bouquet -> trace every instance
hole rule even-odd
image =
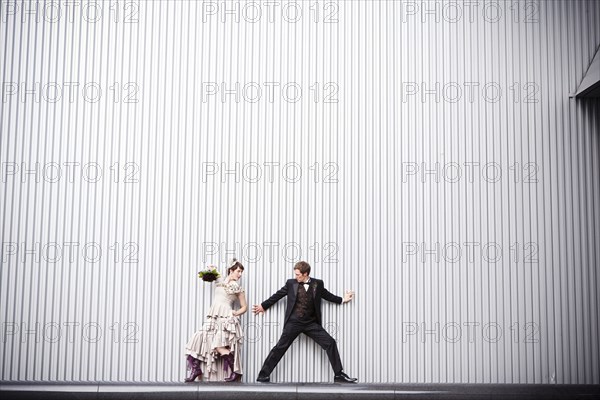
[[[220,275],[215,266],[208,266],[203,270],[202,270],[198,273],[198,277],[202,279],[203,281],[208,282],[212,282],[216,280],[216,279],[220,277]]]

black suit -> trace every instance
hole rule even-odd
[[[304,290],[296,279],[289,279],[282,288],[261,304],[264,310],[268,309],[283,297],[287,295],[287,303],[284,326],[281,338],[268,355],[259,374],[259,377],[268,377],[281,359],[289,347],[300,333],[304,333],[311,338],[325,350],[335,374],[338,375],[343,369],[335,340],[328,334],[322,326],[321,311],[321,299],[340,304],[344,302],[342,298],[332,294],[325,288],[322,280],[310,278],[308,296],[312,296],[310,307],[315,306],[310,318],[304,319],[295,314],[298,290]]]

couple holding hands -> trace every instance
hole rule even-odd
[[[223,380],[229,382],[240,381],[242,374],[242,367],[240,355],[243,337],[239,316],[245,313],[248,308],[244,291],[239,284],[244,267],[238,260],[232,259],[227,270],[227,277],[216,281],[214,300],[207,314],[207,319],[202,329],[194,333],[186,345],[188,376],[184,382],[192,382],[203,376],[203,367],[210,380],[221,380],[220,372],[217,363],[221,358],[224,373],[230,372]],[[311,266],[306,262],[300,261],[294,265],[295,279],[289,279],[281,289],[259,305],[254,305],[252,309],[254,314],[263,313],[281,299],[287,295],[287,305],[282,335],[265,360],[257,378],[258,382],[266,383],[270,381],[269,376],[295,339],[302,333],[311,338],[325,350],[335,374],[334,381],[341,383],[355,383],[357,379],[344,374],[336,342],[324,329],[321,322],[321,299],[338,304],[347,303],[353,299],[354,292],[347,290],[343,298],[332,294],[324,287],[323,281],[310,277]],[[237,301],[241,305],[236,311],[232,308]]]

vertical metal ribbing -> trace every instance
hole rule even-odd
[[[198,282],[195,273],[204,258],[202,243],[218,242],[219,252],[207,260],[222,268],[234,248],[246,269],[242,281],[250,308],[277,290],[292,274],[293,261],[283,257],[285,243],[298,243],[314,272],[335,295],[354,288],[357,298],[346,306],[323,304],[325,323],[333,323],[345,370],[365,382],[598,383],[599,351],[598,263],[600,247],[598,101],[572,98],[600,42],[600,5],[592,0],[513,3],[499,23],[490,23],[480,14],[451,23],[421,12],[437,3],[440,11],[453,2],[413,2],[421,14],[406,15],[407,2],[340,0],[337,25],[325,25],[327,1],[300,1],[304,18],[294,25],[276,13],[252,23],[220,15],[203,20],[203,4],[190,0],[141,2],[137,27],[106,19],[94,26],[82,19],[34,22],[15,15],[2,20],[2,82],[33,84],[98,81],[106,93],[99,103],[61,101],[33,103],[24,91],[2,103],[0,110],[2,180],[2,240],[21,247],[16,258],[2,245],[0,320],[20,332],[3,336],[1,379],[27,381],[182,381],[182,342],[201,326],[212,297],[211,286]],[[285,299],[261,317],[246,314],[242,319],[248,335],[243,354],[245,380],[251,383],[282,329]],[[279,381],[330,381],[332,373],[324,351],[303,337],[294,344],[271,377]],[[269,82],[296,82],[304,89],[301,102],[288,102],[275,90],[275,101],[233,101],[233,95],[203,98],[206,81],[233,86]],[[101,183],[33,181],[21,172],[37,163],[98,162],[106,173]],[[499,102],[481,100],[451,102],[422,91],[451,82],[459,84],[498,82],[504,93]],[[300,163],[303,180],[291,184],[275,169],[275,183],[222,175],[236,164],[262,163]],[[459,165],[499,163],[503,176],[499,182],[435,179],[424,171],[453,162]],[[73,263],[65,252],[60,262],[51,263],[40,249],[38,263],[25,251],[71,241],[99,243],[105,253],[100,263],[91,263],[79,254]],[[140,167],[140,182],[131,186],[111,180],[109,167],[135,161]],[[478,252],[475,261],[467,260],[465,242],[500,244],[502,261],[492,262]],[[114,263],[109,246],[133,241],[139,245],[139,264]],[[140,101],[135,106],[114,102],[112,88],[130,81],[138,83]],[[463,248],[459,263],[425,251],[451,243]],[[92,321],[104,330],[99,342],[84,341],[80,328]],[[330,81],[339,84],[338,104],[324,104],[324,84]],[[324,164],[338,164],[338,184],[323,184]],[[324,262],[324,243],[337,243],[337,265]],[[499,341],[490,341],[482,327],[496,322],[503,331]],[[263,251],[258,261],[248,260],[247,243],[257,243]],[[128,321],[138,327],[137,344],[124,341]],[[215,162],[221,174],[204,181],[202,167]],[[59,341],[47,340],[53,329],[55,323],[63,330]],[[20,175],[6,175],[7,162],[20,166]],[[265,243],[279,241],[272,263]],[[420,93],[406,97],[406,84],[415,84]],[[313,100],[312,84],[319,83],[319,103]],[[456,342],[447,338],[455,327],[462,333]],[[407,243],[419,246],[417,255],[407,254]],[[420,168],[416,175],[406,175],[407,165]],[[524,22],[534,11],[538,22]],[[533,171],[537,182],[526,181]]]

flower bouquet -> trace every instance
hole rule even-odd
[[[215,266],[207,266],[206,268],[198,273],[198,277],[202,279],[203,281],[208,282],[212,282],[216,280],[216,279],[220,277],[220,275]]]

